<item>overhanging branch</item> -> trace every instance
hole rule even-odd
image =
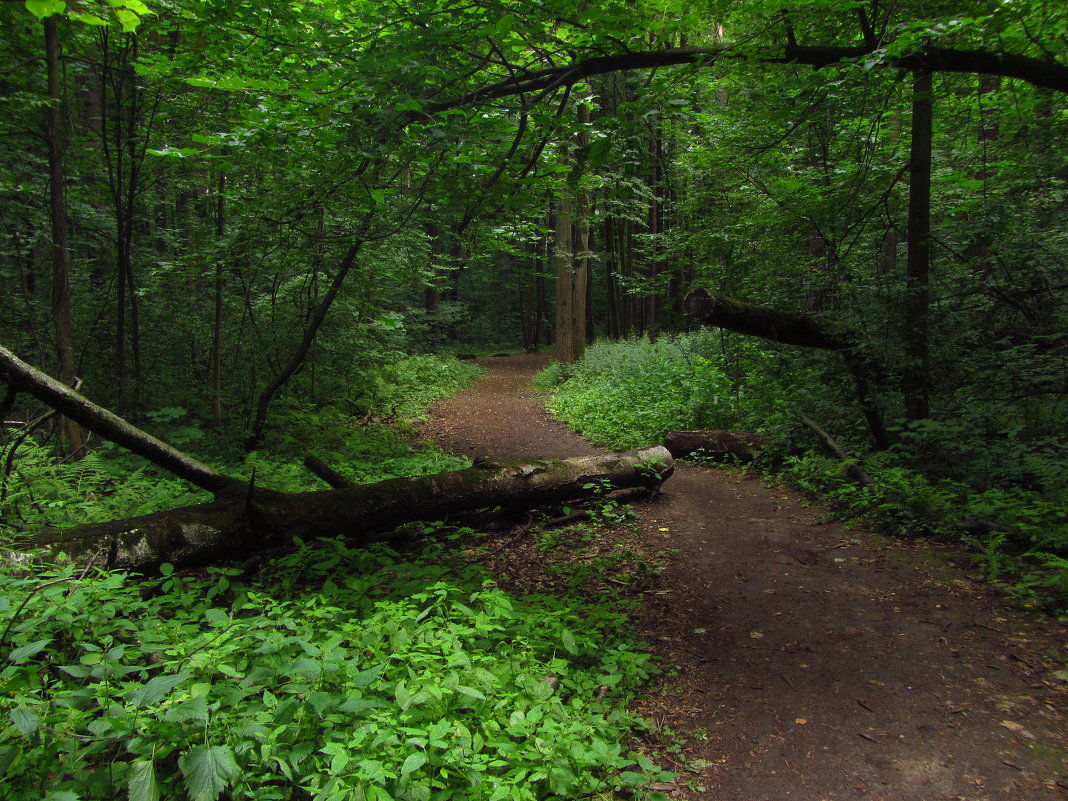
[[[448,101],[430,104],[422,112],[410,112],[413,121],[423,116],[496,99],[574,84],[593,75],[680,65],[708,65],[722,59],[755,61],[760,63],[808,65],[818,69],[838,64],[854,63],[877,56],[872,65],[939,72],[995,75],[1022,80],[1035,86],[1068,94],[1068,66],[1055,61],[1010,53],[931,47],[901,56],[883,55],[874,43],[857,46],[816,46],[791,44],[762,53],[750,54],[737,52],[729,48],[671,48],[662,50],[631,52],[578,60],[570,64],[533,70],[519,71],[511,77],[485,86]]]

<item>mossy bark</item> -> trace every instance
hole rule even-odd
[[[536,460],[385,481],[340,489],[301,493],[254,492],[247,498],[229,498],[141,517],[38,533],[15,545],[23,549],[45,548],[75,563],[150,572],[165,562],[180,566],[203,565],[247,556],[301,538],[344,537],[358,541],[415,520],[435,520],[490,507],[528,508],[593,495],[608,489],[659,485],[673,471],[673,459],[664,447],[655,447],[625,454],[560,460]]]

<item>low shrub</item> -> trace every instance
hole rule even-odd
[[[7,624],[0,634],[0,769],[5,797],[59,801],[187,799],[191,801],[305,799],[345,801],[377,799],[529,801],[640,792],[647,783],[671,778],[625,745],[644,723],[625,710],[625,700],[650,673],[649,657],[636,648],[624,619],[611,610],[552,597],[512,598],[476,567],[459,564],[434,548],[403,559],[383,547],[354,550],[334,541],[278,559],[254,583],[240,584],[233,570],[212,570],[200,575],[172,573],[144,586],[120,573],[59,568],[29,579],[8,563],[0,569],[0,609]]]

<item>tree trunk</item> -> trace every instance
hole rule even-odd
[[[591,198],[589,190],[579,186],[577,196],[575,243],[573,263],[572,334],[573,356],[572,361],[579,361],[584,356],[588,335],[588,322],[591,322],[589,269],[590,265],[590,232]],[[585,102],[579,102],[578,107],[578,121],[580,128],[577,138],[577,144],[580,149],[588,146],[590,139],[588,130],[590,122],[589,109]]]
[[[70,419],[74,425],[80,424],[91,431],[126,448],[199,487],[217,494],[227,492],[241,492],[245,482],[229,477],[197,461],[141,430],[109,411],[94,404],[73,390],[20,360],[10,351],[0,345],[0,379],[11,387],[31,395]]]
[[[213,319],[212,342],[212,410],[214,427],[219,428],[223,427],[222,390],[222,339],[223,317],[223,297],[225,282],[222,253],[216,253],[213,286]],[[226,174],[220,169],[216,187],[215,230],[217,247],[221,244],[226,228],[226,209],[225,204]]]
[[[862,332],[848,325],[824,317],[757,306],[717,293],[711,293],[699,288],[690,292],[684,300],[685,313],[703,323],[729,330],[787,344],[840,351],[853,350],[866,339]]]
[[[50,181],[50,205],[52,236],[52,300],[60,380],[70,387],[76,383],[76,370],[68,260],[67,215],[65,200],[65,181],[62,162],[60,69],[57,16],[53,15],[43,19],[46,52],[47,78],[50,103],[48,114],[48,154]],[[71,419],[65,417],[63,425],[67,436],[67,453],[76,458],[82,458],[84,446],[84,436],[78,424]]]
[[[245,442],[246,449],[253,450],[262,442],[269,406],[278,391],[283,387],[302,365],[332,304],[353,264],[362,245],[362,240],[353,244],[347,252],[328,290],[312,313],[301,341],[288,361],[262,391],[257,400],[256,411],[250,435]]]
[[[832,350],[842,353],[846,367],[853,379],[858,402],[873,438],[880,449],[889,448],[889,438],[879,410],[872,399],[870,384],[883,373],[865,354],[866,335],[853,327],[826,317],[760,307],[702,289],[695,289],[688,294],[684,302],[685,312],[700,322],[744,334],[792,345]]]
[[[555,461],[533,460],[488,468],[478,467],[426,476],[402,478],[339,489],[293,494],[252,492],[249,498],[233,498],[130,519],[41,533],[15,545],[19,548],[47,548],[65,553],[73,563],[149,572],[165,562],[178,566],[200,565],[249,555],[290,542],[295,538],[345,537],[367,542],[376,534],[416,520],[435,520],[497,506],[522,509],[595,495],[607,489],[641,486],[656,487],[670,476],[674,466],[670,454],[660,446],[626,454],[578,458]]]
[[[674,458],[694,456],[719,462],[751,462],[768,441],[768,437],[760,434],[719,430],[699,430],[695,431],[673,431],[665,435],[664,445]]]
[[[929,414],[930,362],[928,336],[929,322],[929,272],[931,257],[930,200],[933,102],[932,97],[933,84],[931,72],[920,70],[914,74],[909,200],[907,257],[905,282],[904,335],[904,362],[901,379],[906,418],[910,420],[925,419]]]
[[[564,186],[556,205],[555,243],[554,257],[556,280],[556,301],[555,318],[556,340],[556,360],[568,364],[575,362],[574,324],[574,290],[572,224],[569,193],[571,188]]]

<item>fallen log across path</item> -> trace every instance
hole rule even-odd
[[[12,544],[14,558],[30,559],[24,554],[43,547],[73,563],[151,572],[164,562],[183,567],[237,559],[287,544],[296,538],[344,537],[354,543],[373,540],[376,535],[414,521],[447,519],[491,508],[527,509],[591,496],[626,487],[656,487],[671,475],[674,460],[663,446],[626,453],[558,460],[528,460],[502,465],[485,462],[466,469],[311,492],[291,493],[259,488],[203,465],[96,405],[0,348],[0,378],[13,388],[32,395],[104,437],[116,441],[163,468],[215,494],[215,501],[143,516],[31,534]]]
[[[152,570],[165,562],[178,566],[202,565],[241,558],[291,542],[293,538],[344,537],[355,543],[374,539],[374,535],[414,521],[445,519],[483,509],[503,506],[524,509],[592,496],[611,488],[658,485],[672,473],[673,460],[665,448],[655,447],[624,454],[556,460],[530,460],[490,468],[476,467],[424,476],[398,478],[340,489],[295,493],[253,490],[248,498],[231,497],[140,517],[43,532],[18,543],[19,548],[42,548],[65,553],[70,561],[142,572]]]

